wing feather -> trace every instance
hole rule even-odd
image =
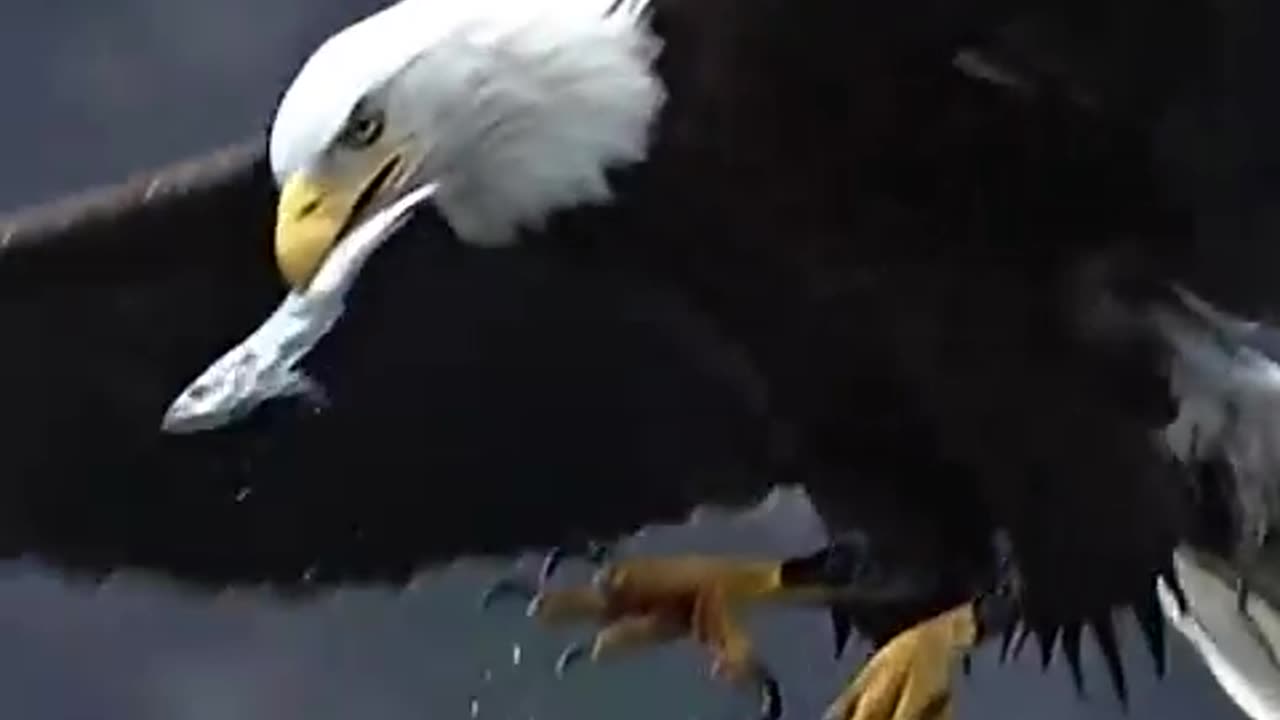
[[[193,377],[262,321],[283,295],[270,251],[276,193],[259,141],[251,141],[2,221],[0,268],[0,556],[31,555],[97,576],[125,566],[210,585],[268,581],[299,590],[344,581],[402,581],[418,569],[469,555],[515,552],[585,537],[612,537],[660,520],[682,520],[696,504],[750,504],[766,492],[756,421],[742,400],[661,329],[680,305],[632,278],[565,268],[525,252],[454,256],[429,216],[408,226],[386,247],[367,265],[344,318],[308,363],[331,393],[330,410],[314,417],[285,402],[266,408],[245,426],[190,438],[158,433],[164,408]]]

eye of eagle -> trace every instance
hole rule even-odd
[[[338,137],[338,142],[344,146],[355,149],[365,148],[375,143],[381,137],[385,123],[385,116],[380,110],[367,108],[362,105],[357,107]]]

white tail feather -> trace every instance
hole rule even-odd
[[[1157,329],[1170,346],[1169,377],[1171,394],[1178,404],[1177,417],[1164,429],[1163,438],[1170,451],[1183,462],[1205,461],[1215,457],[1226,460],[1234,473],[1241,548],[1260,547],[1271,528],[1280,523],[1280,365],[1248,343],[1253,335],[1266,327],[1232,317],[1189,293],[1183,291],[1181,307],[1160,307],[1152,314]]]

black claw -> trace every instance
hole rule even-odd
[[[614,554],[612,549],[609,545],[591,540],[587,545],[585,557],[590,564],[598,566],[605,565]]]
[[[759,672],[760,707],[760,720],[778,720],[783,712],[783,702],[780,684],[768,669],[761,668]]]
[[[1128,704],[1127,682],[1120,653],[1114,625],[1109,614],[1102,614],[1089,624],[1102,654],[1110,677],[1113,688],[1122,707],[1127,708]]]
[[[519,578],[503,578],[494,582],[481,596],[480,605],[482,609],[486,610],[496,601],[510,597],[517,598],[528,603],[537,598],[539,594],[539,587],[529,581]]]
[[[576,664],[587,656],[587,648],[582,643],[573,643],[567,647],[562,652],[557,659],[555,666],[555,673],[558,678],[563,678],[566,673],[571,666]]]
[[[564,557],[565,554],[562,548],[556,547],[546,553],[543,559],[538,576],[540,584],[545,585],[552,577],[555,573]]]
[[[850,613],[843,607],[839,605],[832,605],[829,609],[829,614],[832,626],[834,645],[834,659],[840,660],[852,634],[852,622]]]
[[[562,546],[557,546],[548,551],[544,557],[539,574],[540,583],[546,584],[556,572],[565,559],[572,557],[581,557],[594,566],[604,566],[613,553],[608,545],[594,541],[590,541],[578,547],[570,548]]]

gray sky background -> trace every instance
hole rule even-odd
[[[43,567],[0,565],[0,714],[23,720],[284,720],[467,718],[473,695],[484,719],[580,718],[706,720],[748,716],[750,705],[706,678],[705,659],[681,644],[555,682],[549,669],[563,642],[582,633],[550,633],[530,626],[518,611],[480,615],[475,600],[491,569],[473,565],[425,575],[405,592],[349,590],[300,606],[249,592],[197,597],[146,578],[118,577],[101,589],[70,585]],[[0,84],[7,98],[0,119],[0,207],[9,208],[114,179],[264,129],[278,94],[310,48],[338,25],[382,3],[364,0],[11,0],[0,6]],[[1064,668],[1042,676],[1030,661],[1000,669],[986,656],[962,688],[960,716],[974,718],[1120,718],[1090,640],[1085,641],[1094,700],[1076,701]],[[821,615],[779,611],[754,620],[762,645],[787,686],[790,718],[815,718],[862,653],[854,650],[842,665],[830,661],[830,641]],[[816,521],[806,503],[792,498],[754,519],[649,533],[637,547],[801,552],[819,541]],[[1129,718],[1177,720],[1240,717],[1180,641],[1173,641],[1170,679],[1155,685],[1145,653],[1128,633],[1134,699]],[[521,663],[513,664],[513,642],[522,646]]]

